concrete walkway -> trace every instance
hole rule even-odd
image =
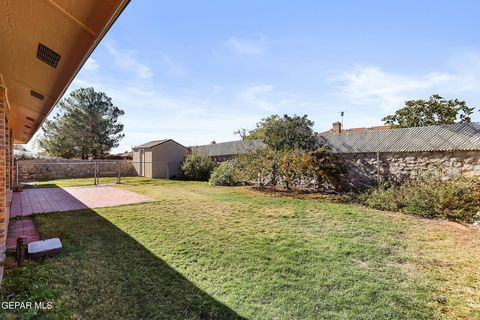
[[[145,202],[151,201],[152,199],[137,193],[110,186],[88,186],[84,187],[50,188],[26,189],[22,192],[13,193],[10,217],[27,216],[38,213],[77,210],[91,208],[107,207]]]

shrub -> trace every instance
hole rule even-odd
[[[277,150],[268,147],[241,154],[236,157],[236,163],[244,181],[254,181],[258,179],[266,178],[267,185],[271,184],[274,189],[279,181],[284,181],[286,189],[293,189],[297,187],[296,182],[302,179],[308,179],[315,178],[317,182],[316,189],[328,186],[327,189],[336,188],[339,184],[338,177],[343,171],[343,167],[337,157],[326,148],[321,147],[310,150],[289,149]]]
[[[185,180],[204,181],[208,181],[212,172],[215,167],[215,163],[207,154],[201,153],[192,153],[186,157],[181,165],[179,172],[180,178]]]
[[[218,165],[213,171],[209,179],[209,183],[214,186],[232,186],[239,185],[241,182],[238,169],[236,168],[234,163],[230,161],[224,162]]]
[[[253,182],[260,178],[259,180],[266,179],[266,184],[270,184],[275,188],[278,181],[278,153],[271,148],[267,147],[268,148],[261,148],[247,151],[248,152],[237,155],[235,159],[235,163],[237,167],[242,180]]]
[[[396,211],[400,208],[397,197],[398,190],[394,188],[390,188],[383,186],[372,189],[368,194],[363,194],[363,199],[361,199],[361,202],[368,206],[379,210],[383,210]]]
[[[477,178],[471,178],[460,176],[445,180],[440,177],[429,176],[423,179],[407,181],[400,185],[388,187],[383,186],[372,188],[355,196],[355,201],[376,209],[400,211],[427,218],[433,218],[448,219],[453,221],[471,223],[475,218],[475,214],[480,211],[480,180]]]

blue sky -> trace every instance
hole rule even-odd
[[[271,114],[309,114],[318,132],[330,128],[332,122],[338,120],[340,111],[346,111],[344,122],[346,127],[381,125],[380,119],[400,107],[405,99],[426,98],[434,92],[449,98],[461,98],[472,106],[480,106],[480,1],[302,1],[258,1],[161,1],[133,0],[85,65],[72,84],[70,90],[82,86],[92,86],[107,93],[126,113],[123,119],[126,137],[115,151],[123,151],[148,140],[172,138],[185,145],[202,144],[236,139],[232,132],[239,127],[253,129],[258,120]],[[478,110],[473,118],[480,121]]]

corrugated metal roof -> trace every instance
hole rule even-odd
[[[343,134],[328,136],[319,136],[318,140],[320,144],[326,144],[330,146],[334,152],[341,153],[393,152],[412,152],[435,151],[474,150],[480,150],[480,123],[471,123],[469,124],[458,124],[394,129],[379,131],[373,131]]]
[[[156,140],[150,141],[146,143],[133,147],[132,149],[145,148],[150,148],[163,143],[172,139],[164,139],[162,140]]]
[[[244,153],[250,150],[254,150],[258,148],[262,148],[266,146],[261,140],[240,140],[234,141],[205,145],[197,146],[192,146],[191,148],[193,152],[204,152],[211,156],[226,156],[239,154]]]

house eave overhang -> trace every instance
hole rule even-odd
[[[0,48],[0,84],[6,88],[7,114],[10,128],[12,128],[16,143],[27,143],[39,128],[62,96],[90,55],[130,1],[128,0],[107,0],[103,1],[91,0],[28,0],[22,1],[6,0],[0,2],[0,11],[2,15],[0,22]],[[47,58],[41,59],[43,46],[47,48]],[[56,63],[46,63],[45,60],[52,62],[56,59]]]

